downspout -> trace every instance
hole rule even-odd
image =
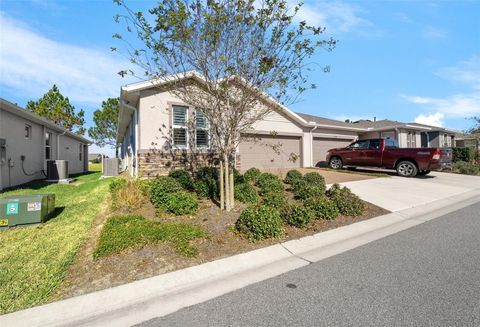
[[[135,166],[134,177],[137,178],[138,178],[138,168],[139,164],[138,159],[138,145],[139,147],[138,140],[138,136],[139,132],[138,127],[138,112],[136,109],[134,112],[134,117],[135,129],[134,134],[135,132],[135,150],[134,148],[135,154]]]
[[[310,162],[310,167],[314,167],[313,162],[313,139],[314,141],[313,135],[314,129],[315,131],[318,127],[316,124],[310,131],[310,139],[311,137],[310,144],[310,158],[311,164]]]

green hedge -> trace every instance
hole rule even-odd
[[[363,201],[359,197],[353,193],[346,187],[341,188],[339,184],[333,184],[330,188],[326,193],[329,198],[333,201],[342,215],[353,216],[359,216],[363,214],[365,210],[365,206]]]
[[[307,199],[304,203],[306,207],[313,211],[315,219],[319,219],[332,220],[336,219],[339,214],[339,211],[335,203],[326,197],[314,197]]]
[[[169,177],[175,178],[182,186],[185,190],[193,190],[194,187],[192,178],[191,177],[190,173],[182,169],[178,169],[173,171],[169,173]]]
[[[260,198],[257,192],[253,186],[247,183],[239,183],[241,184],[236,184],[234,187],[234,198],[244,203],[257,203],[260,199]]]
[[[256,184],[257,180],[261,174],[261,172],[259,169],[255,168],[250,168],[245,172],[243,176],[245,181],[248,182],[255,184]]]
[[[303,176],[301,172],[297,170],[289,170],[286,175],[284,182],[288,184],[293,184],[294,182],[299,180],[303,178]]]
[[[474,148],[466,148],[454,147],[456,148],[452,148],[452,153],[453,157],[452,160],[454,163],[463,161],[464,162],[470,162],[470,163],[475,160],[479,160],[479,151]]]
[[[470,162],[458,161],[453,164],[453,172],[460,173],[458,174],[474,175],[478,175],[478,174],[480,170],[480,166],[479,165],[475,165]]]
[[[279,213],[276,209],[263,205],[251,205],[244,210],[235,224],[235,228],[240,232],[248,237],[250,241],[254,242],[263,239],[282,236],[283,228],[282,220]]]
[[[289,204],[283,207],[280,213],[283,221],[290,225],[298,227],[303,228],[309,225],[311,221],[314,217],[314,213],[311,209],[306,207],[302,204],[297,204]]]

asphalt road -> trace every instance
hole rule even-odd
[[[338,326],[480,326],[480,202],[474,205],[344,253],[307,266],[194,306],[183,309],[170,315],[145,322],[140,326]]]

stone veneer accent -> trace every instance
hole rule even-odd
[[[153,178],[159,176],[166,175],[170,172],[176,169],[183,169],[191,171],[195,171],[197,167],[208,166],[218,166],[219,162],[215,152],[203,152],[193,153],[186,150],[169,151],[147,150],[139,150],[138,156],[139,160],[138,165],[139,177]],[[240,170],[240,155],[237,155],[236,167]]]

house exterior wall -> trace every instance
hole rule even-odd
[[[79,160],[79,150],[81,145],[84,153],[84,147],[85,143],[80,142],[69,136],[53,130],[43,125],[25,118],[6,111],[0,108],[0,138],[6,140],[6,146],[5,161],[0,161],[0,189],[15,186],[46,177],[40,171],[46,171],[45,148],[45,132],[51,133],[51,159],[69,160],[69,171],[71,174],[80,173],[86,171],[84,161],[89,159],[82,155],[82,160]],[[31,138],[25,138],[25,124],[31,126]],[[22,170],[22,156],[25,156]]]
[[[193,117],[194,109],[184,103],[170,92],[157,89],[141,90],[138,105],[138,124],[139,128],[138,135],[138,157],[139,176],[157,176],[159,171],[164,174],[174,167],[183,167],[188,156],[183,149],[172,151],[169,145],[171,129],[171,111],[173,105],[180,105],[189,107],[188,113],[189,117]],[[262,120],[254,124],[252,130],[262,135],[266,135],[272,132],[278,133],[279,136],[283,135],[290,136],[294,135],[301,137],[301,144],[298,152],[301,156],[299,161],[309,166],[311,161],[310,153],[311,141],[310,129],[306,129],[292,121],[287,115],[279,111],[272,111]],[[129,153],[128,148],[132,142],[127,138],[133,126],[129,125],[123,141],[122,151],[123,169],[130,169],[133,175],[132,165],[134,161],[135,147]],[[206,164],[212,164],[212,156],[204,151],[198,151],[200,160]],[[241,157],[241,151],[237,157],[237,166],[240,167]]]

